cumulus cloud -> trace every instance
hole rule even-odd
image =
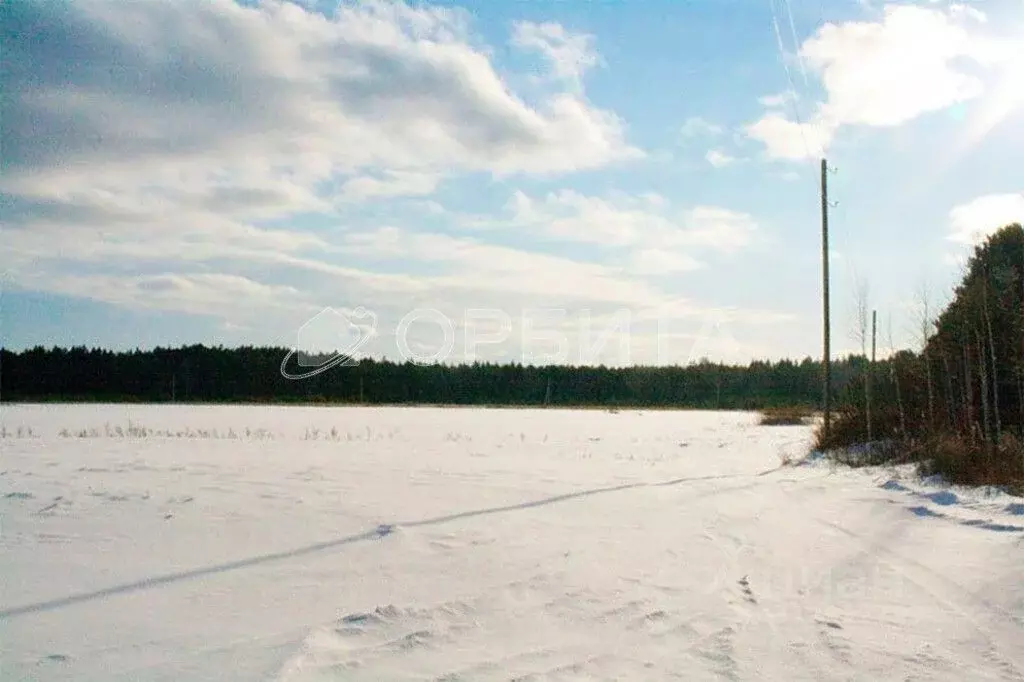
[[[769,158],[797,161],[817,157],[823,154],[831,142],[837,126],[832,122],[818,118],[809,123],[798,123],[777,112],[770,112],[757,121],[745,127],[748,136],[763,143]]]
[[[978,243],[1004,226],[1014,223],[1024,224],[1024,192],[985,195],[953,208],[950,213],[950,231],[948,238],[953,241],[966,244]]]
[[[982,90],[981,81],[966,73],[956,59],[964,57],[977,60],[984,54],[984,40],[975,34],[959,14],[906,6],[891,6],[886,8],[884,20],[877,23],[853,22],[843,25],[827,25],[801,47],[801,53],[809,66],[819,72],[829,96],[822,113],[825,118],[843,124],[859,124],[875,126],[897,126],[919,116],[977,96]]]
[[[598,336],[612,331],[614,357],[620,341],[627,345],[627,362],[678,362],[692,343],[692,334],[709,320],[725,323],[748,340],[758,334],[751,329],[790,322],[793,316],[767,311],[717,308],[669,295],[648,280],[702,267],[685,253],[647,247],[629,252],[626,258],[603,264],[488,243],[471,238],[388,227],[348,237],[344,249],[363,259],[385,263],[412,250],[429,273],[420,277],[430,296],[405,295],[403,305],[381,314],[384,328],[394,328],[400,316],[416,316],[436,332],[446,327],[454,334],[456,357],[464,357],[463,337],[476,335],[482,318],[487,336],[493,336],[504,319],[507,333],[502,344],[491,352],[511,354],[543,363],[553,343],[565,353],[560,359],[582,362],[614,361],[587,356],[595,339],[589,328]],[[694,223],[705,228],[723,219],[735,219],[712,210],[693,211]],[[424,350],[439,347],[441,340],[424,341]]]
[[[691,270],[701,264],[688,250],[725,251],[745,245],[756,228],[751,217],[714,208],[677,209],[658,195],[591,197],[565,190],[539,199],[523,194],[498,226],[625,251],[621,260],[594,262],[431,232],[409,219],[407,227],[381,227],[372,202],[404,197],[437,220],[458,221],[434,196],[442,183],[464,174],[551,177],[644,156],[627,142],[625,125],[614,113],[591,104],[582,91],[581,77],[600,62],[591,37],[572,34],[556,24],[519,23],[513,27],[512,43],[541,53],[556,80],[546,94],[530,98],[513,90],[498,72],[465,11],[382,0],[341,3],[326,16],[287,1],[169,0],[129,3],[83,0],[72,3],[16,2],[6,9],[5,22],[0,200],[5,203],[4,245],[0,261],[8,286],[127,306],[223,317],[226,325],[279,329],[324,306],[364,305],[396,315],[420,304],[455,310],[475,306],[581,305],[598,312],[660,305],[666,295],[644,276]]]
[[[720,207],[698,206],[686,209],[670,206],[661,197],[656,203],[641,197],[624,197],[606,198],[585,195],[574,191],[551,192],[542,198],[534,198],[520,191],[515,193],[506,206],[513,215],[509,224],[516,227],[530,229],[543,238],[572,242],[588,243],[611,248],[656,249],[687,249],[724,252],[733,251],[751,244],[759,228],[752,216]]]
[[[683,138],[708,137],[720,135],[724,132],[724,128],[720,125],[709,121],[699,116],[694,116],[687,119],[680,128],[680,133]]]
[[[377,166],[389,168],[459,168],[500,172],[545,172],[598,166],[629,153],[618,118],[564,92],[531,107],[508,90],[485,54],[471,46],[459,14],[380,1],[341,6],[333,19],[273,0],[249,8],[226,0],[113,4],[88,0],[68,5],[19,3],[11,8],[12,38],[4,43],[8,68],[3,85],[9,99],[3,122],[5,141],[5,184],[18,185],[59,175],[132,172],[171,165],[191,169],[209,164],[283,166],[309,178]]]
[[[894,4],[886,6],[880,20],[826,24],[800,46],[799,55],[808,69],[819,77],[826,96],[813,110],[804,110],[804,125],[774,109],[787,103],[785,97],[770,96],[761,100],[770,109],[763,118],[745,127],[748,136],[765,144],[769,157],[797,160],[823,153],[841,126],[892,127],[902,125],[925,114],[976,98],[984,92],[984,81],[968,66],[993,66],[1009,54],[1005,47],[978,30],[985,15],[975,8],[936,8]]]
[[[431,285],[431,291],[456,290],[472,293],[478,302],[485,300],[495,301],[503,299],[486,293],[508,294],[513,293],[518,297],[528,296],[533,301],[588,303],[600,302],[639,306],[650,305],[660,300],[663,294],[648,285],[626,277],[614,267],[488,243],[470,238],[387,227],[348,236],[342,248],[347,252],[365,258],[395,258],[413,252],[420,261],[447,265],[446,269],[421,278]]]
[[[694,257],[688,254],[652,248],[642,248],[633,252],[630,257],[630,265],[635,272],[654,276],[675,274],[677,273],[698,270],[704,267],[702,263]]]
[[[339,209],[372,199],[431,196],[444,177],[465,172],[544,175],[598,167],[641,154],[626,143],[623,124],[613,113],[593,107],[576,89],[561,90],[531,103],[510,90],[471,31],[468,14],[448,8],[379,0],[341,4],[328,16],[279,0],[244,5],[227,0],[127,3],[86,0],[73,3],[15,3],[5,12],[5,68],[0,77],[5,99],[0,131],[4,144],[0,190],[5,206],[5,249],[0,261],[11,285],[47,287],[52,278],[32,278],[42,270],[58,275],[76,264],[144,275],[163,262],[164,269],[183,270],[216,260],[219,268],[271,263],[318,274],[339,266],[327,255],[338,252],[327,234],[312,231],[300,218],[314,214],[322,222],[344,223]],[[549,36],[552,53],[564,56],[579,40],[546,24],[534,37]],[[73,290],[81,296],[94,293],[84,285]],[[370,273],[347,273],[379,283]]]
[[[593,36],[568,32],[561,24],[551,22],[541,23],[520,21],[513,24],[511,43],[521,49],[536,51],[547,61],[553,77],[575,83],[579,82],[585,72],[601,63],[595,48]]]
[[[790,103],[798,100],[796,93],[791,90],[776,94],[764,96],[759,99],[760,103],[767,108],[780,108],[786,106]]]
[[[343,200],[360,202],[369,199],[381,199],[399,197],[423,197],[433,194],[441,179],[440,174],[402,171],[386,171],[379,176],[364,175],[348,180],[342,185],[340,195]]]
[[[719,251],[732,252],[752,244],[759,228],[753,217],[748,214],[720,207],[710,206],[697,206],[684,212],[682,218],[683,229],[676,235],[674,242],[710,247]]]
[[[71,296],[81,295],[82,291],[89,291],[94,300],[137,309],[223,317],[228,310],[234,320],[257,321],[273,310],[282,311],[298,309],[315,310],[312,306],[303,306],[300,292],[290,286],[264,284],[243,276],[218,273],[163,273],[151,275],[118,275],[103,273],[34,273],[28,277],[28,284],[37,279],[46,279],[45,291]],[[260,300],[260,309],[256,310],[240,302],[255,299]]]
[[[736,162],[736,158],[720,150],[712,149],[707,152],[705,158],[712,167],[719,168],[724,167]]]

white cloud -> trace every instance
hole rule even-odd
[[[716,149],[713,149],[708,151],[705,157],[709,164],[716,168],[721,168],[736,162],[736,158],[726,153]]]
[[[628,145],[619,117],[588,102],[577,78],[599,62],[589,37],[573,36],[554,24],[520,25],[517,39],[546,55],[560,81],[551,93],[529,100],[510,90],[462,11],[378,0],[341,4],[328,18],[276,0],[246,6],[225,0],[112,4],[99,0],[68,4],[15,3],[7,15],[13,38],[4,44],[4,167],[0,187],[6,211],[0,266],[12,286],[128,307],[220,316],[225,328],[290,329],[295,317],[326,306],[366,305],[383,313],[425,304],[456,310],[483,304],[513,309],[534,305],[644,310],[664,303],[667,294],[646,277],[698,268],[701,253],[732,250],[748,243],[757,228],[749,216],[707,206],[682,210],[655,193],[601,197],[562,191],[539,197],[516,194],[511,217],[478,221],[596,247],[601,257],[620,247],[623,257],[591,262],[490,243],[396,227],[379,227],[352,204],[398,197],[455,223],[461,218],[430,199],[441,181],[462,173],[543,175],[597,168],[643,154]],[[720,126],[689,122],[709,136],[723,132]],[[684,314],[699,314],[700,306],[689,303]]]
[[[585,72],[601,63],[599,57],[594,48],[594,39],[591,35],[571,33],[558,23],[537,23],[526,21],[514,22],[511,41],[514,46],[524,49],[538,52],[547,60],[553,77],[577,84]]]
[[[751,244],[759,229],[753,217],[748,214],[714,206],[698,206],[684,212],[682,221],[683,229],[675,235],[674,241],[681,244],[688,244],[709,247],[721,251],[732,252]]]
[[[130,194],[118,195],[100,191],[74,193],[65,197],[12,201],[5,233],[5,249],[0,260],[14,277],[37,266],[41,260],[87,263],[100,263],[117,259],[134,263],[137,267],[163,261],[195,262],[216,259],[246,260],[277,259],[286,254],[328,250],[330,245],[318,236],[301,231],[257,227],[240,220],[230,207],[248,195],[233,196],[212,188],[207,193],[155,193],[142,197]],[[238,213],[248,213],[260,206],[247,205],[238,209]],[[260,195],[249,195],[251,201],[256,202]],[[219,210],[212,210],[210,204],[218,204]]]
[[[791,102],[797,101],[797,97],[793,91],[786,91],[774,95],[770,95],[759,98],[760,103],[767,108],[781,108],[786,106]]]
[[[981,11],[976,8],[963,4],[953,4],[949,6],[950,14],[954,16],[962,16],[981,23],[987,23],[988,17]]]
[[[967,256],[962,253],[944,253],[941,257],[941,262],[945,265],[949,266],[959,271],[964,269],[967,263]]]
[[[588,243],[610,248],[655,249],[699,249],[707,251],[732,251],[750,244],[758,228],[752,216],[718,207],[700,206],[681,211],[670,206],[664,201],[653,203],[633,199],[593,197],[567,190],[548,194],[541,199],[534,199],[522,192],[516,192],[507,205],[513,215],[508,226],[529,229],[539,236],[562,241]]]
[[[639,198],[648,203],[651,207],[660,208],[665,207],[667,203],[666,199],[660,194],[653,192],[646,192],[641,194]]]
[[[643,283],[624,277],[618,269],[605,265],[577,261],[544,253],[527,251],[468,238],[406,230],[395,227],[386,227],[368,232],[351,235],[344,240],[343,251],[364,258],[405,258],[412,254],[420,262],[445,264],[450,268],[421,278],[436,294],[446,290],[456,290],[471,294],[476,306],[499,300],[493,294],[515,294],[521,300],[548,300],[601,302],[628,305],[648,305],[661,299],[660,292]]]
[[[711,122],[699,116],[695,116],[687,119],[681,127],[680,133],[683,138],[710,137],[721,135],[725,130],[722,126]]]
[[[820,73],[829,97],[821,113],[825,119],[841,124],[859,124],[875,126],[897,126],[919,116],[977,96],[983,87],[978,79],[964,72],[956,60],[960,58],[977,59],[984,54],[985,41],[960,20],[961,14],[908,6],[888,6],[883,21],[877,23],[853,22],[841,25],[826,25],[802,46],[800,52],[810,67]]]
[[[1024,192],[1014,194],[995,194],[979,197],[967,203],[954,207],[950,213],[950,240],[967,244],[977,243],[1004,226],[1014,223],[1024,224]]]
[[[424,293],[395,297],[390,312],[380,315],[386,330],[401,316],[415,309],[428,307],[446,317],[456,331],[456,358],[460,357],[462,332],[478,328],[470,313],[484,313],[492,324],[495,316],[509,318],[513,328],[506,343],[489,350],[488,358],[495,353],[529,358],[553,350],[544,343],[519,343],[526,324],[548,340],[558,339],[569,361],[577,361],[589,346],[586,336],[587,322],[600,333],[623,318],[628,323],[614,335],[617,343],[627,336],[628,362],[674,362],[683,358],[692,342],[681,341],[679,325],[696,330],[707,319],[729,323],[737,333],[751,326],[790,324],[793,316],[771,311],[712,308],[687,299],[671,296],[642,278],[677,274],[701,266],[685,254],[663,249],[639,249],[620,262],[600,264],[487,243],[475,239],[389,227],[348,237],[344,249],[362,259],[386,261],[413,253],[427,273],[417,279],[425,286]],[[694,212],[694,220],[701,225],[736,217],[703,210]],[[438,345],[437,340],[425,342],[424,349]],[[756,335],[748,330],[747,340]]]
[[[288,286],[263,284],[242,276],[222,273],[168,273],[126,276],[106,274],[35,273],[26,280],[45,279],[45,283],[38,282],[41,290],[73,297],[81,296],[83,292],[89,292],[89,298],[107,303],[136,309],[155,310],[225,318],[236,325],[239,320],[257,321],[270,310],[288,310],[302,305],[298,290]],[[257,301],[260,307],[252,306]]]
[[[340,196],[343,200],[360,202],[369,199],[376,199],[400,197],[421,197],[428,196],[434,193],[441,179],[441,175],[421,172],[386,171],[380,177],[366,176],[356,177],[346,181],[341,187]]]
[[[702,263],[688,254],[653,248],[642,248],[632,253],[630,257],[631,269],[642,275],[667,275],[696,270],[704,267]]]
[[[886,6],[879,21],[852,21],[840,24],[826,24],[800,46],[799,54],[810,71],[819,76],[827,97],[812,110],[802,111],[808,122],[803,127],[778,111],[770,111],[760,120],[745,127],[749,136],[764,143],[769,157],[796,160],[823,153],[840,127],[851,125],[890,127],[902,125],[928,113],[976,98],[984,92],[984,82],[966,65],[991,66],[1007,57],[1008,51],[993,39],[977,31],[984,15],[974,8],[931,8],[895,4]],[[784,99],[773,95],[761,101],[771,109],[784,105]]]
[[[550,193],[538,201],[521,192],[515,192],[508,206],[514,211],[512,225],[529,227],[542,236],[567,241],[587,242],[612,247],[626,247],[636,244],[640,234],[661,231],[671,226],[660,215],[635,206],[623,205],[608,199],[587,196],[571,190]]]
[[[595,167],[638,153],[626,145],[620,121],[609,112],[596,109],[576,94],[559,92],[532,108],[508,90],[485,54],[471,45],[462,13],[380,1],[340,6],[332,19],[274,0],[247,8],[226,0],[197,3],[151,2],[122,5],[86,0],[64,8],[28,3],[17,5],[12,22],[35,26],[5,44],[6,62],[13,65],[4,77],[5,188],[25,190],[56,184],[93,184],[107,178],[124,184],[144,173],[203,175],[208,168],[229,176],[237,171],[318,180],[367,168],[480,170],[498,173],[567,171]]]
[[[465,172],[547,174],[593,168],[641,154],[625,142],[623,125],[613,113],[593,107],[576,88],[563,89],[530,104],[509,89],[469,30],[468,14],[463,11],[379,0],[342,4],[328,17],[276,0],[246,6],[227,0],[114,4],[98,0],[70,4],[16,3],[4,18],[12,29],[0,82],[5,98],[0,127],[5,146],[0,198],[5,204],[5,245],[0,261],[10,285],[111,300],[103,277],[123,278],[127,285],[158,270],[189,278],[199,269],[261,281],[269,268],[320,286],[332,276],[356,291],[417,290],[415,279],[371,273],[339,265],[332,231],[311,232],[295,219],[307,215],[351,230],[345,211],[355,202],[396,197],[429,197],[446,176]],[[200,300],[199,288],[169,288],[167,295]],[[56,291],[72,272],[85,269],[72,286]],[[424,203],[424,210],[436,212],[440,205]]]
[[[768,113],[761,119],[745,128],[748,136],[763,143],[770,158],[799,161],[821,156],[830,144],[835,131],[834,124],[819,120],[812,123],[799,124],[778,113]]]

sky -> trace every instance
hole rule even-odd
[[[191,344],[282,347],[424,361],[564,362],[570,364],[681,364],[701,358],[727,362],[822,356],[821,160],[827,157],[833,352],[859,351],[857,306],[879,312],[879,351],[918,345],[924,301],[933,313],[948,300],[974,243],[1004,224],[1024,221],[1024,1],[876,2],[869,0],[564,0],[396,2],[388,1],[77,0],[72,3],[13,1],[0,12],[5,59],[0,192],[3,231],[0,339],[7,349],[59,345],[128,349]]]

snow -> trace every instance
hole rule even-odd
[[[813,457],[794,467],[781,462],[807,453],[808,427],[758,427],[756,414],[710,412],[230,406],[4,405],[1,410],[0,680],[261,680],[287,682],[324,680],[1024,680],[1024,501],[994,490],[961,489],[916,479],[908,469],[843,469]]]

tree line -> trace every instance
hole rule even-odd
[[[234,348],[194,346],[118,352],[104,349],[40,347],[19,351],[0,350],[0,399],[7,401],[278,402],[313,402],[352,404],[413,404],[642,407],[752,410],[780,406],[818,407],[822,396],[822,363],[810,360],[755,361],[743,366],[714,363],[707,360],[683,366],[643,366],[621,367],[471,363],[418,365],[411,362],[366,359],[297,381],[283,377],[279,367],[288,352],[287,348],[246,346]],[[834,363],[833,377],[840,388],[865,372],[866,360],[860,356],[851,356]],[[305,368],[290,367],[295,374]]]
[[[975,247],[949,305],[934,319],[924,319],[925,342],[920,353],[900,353],[847,385],[840,409],[827,440],[819,431],[818,447],[828,450],[875,441],[879,447],[869,449],[874,459],[923,462],[929,470],[966,483],[1007,483],[1024,486],[1024,227],[1014,223],[999,230]],[[862,384],[870,380],[873,387],[869,403]]]

